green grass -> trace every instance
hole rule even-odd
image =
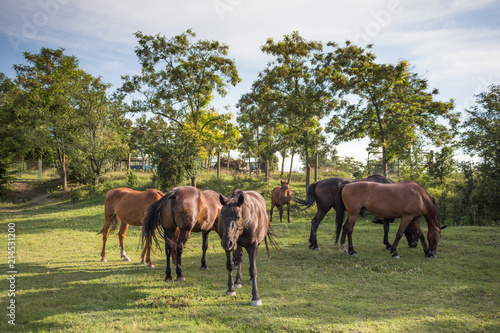
[[[126,250],[132,262],[121,262],[116,232],[111,235],[106,246],[108,263],[100,263],[102,237],[96,233],[103,227],[103,206],[105,190],[101,188],[90,200],[84,196],[75,204],[61,196],[58,201],[41,204],[0,204],[0,246],[7,257],[7,224],[16,223],[16,327],[7,324],[7,259],[1,264],[0,332],[14,331],[87,332],[118,331],[241,332],[245,331],[350,332],[500,332],[500,229],[496,227],[448,227],[443,233],[438,249],[438,259],[425,258],[421,246],[411,250],[403,240],[399,248],[400,260],[393,260],[382,244],[382,227],[365,220],[358,221],[353,235],[358,257],[342,256],[334,244],[334,215],[329,213],[318,230],[319,252],[308,250],[310,221],[315,212],[315,207],[305,211],[292,207],[292,224],[278,223],[278,212],[274,212],[273,229],[279,237],[280,251],[272,250],[268,258],[263,243],[257,260],[259,292],[264,305],[257,308],[250,306],[251,286],[245,282],[235,297],[226,297],[227,281],[224,252],[215,233],[210,233],[207,260],[210,271],[200,271],[201,234],[193,234],[187,245],[184,262],[185,282],[164,282],[165,256],[158,250],[151,256],[156,268],[148,269],[140,265],[139,228],[131,227],[127,233]],[[279,183],[275,178],[269,187],[261,181],[242,178],[232,184],[237,187],[256,187],[269,198],[269,190]],[[207,175],[200,177],[199,185],[223,188],[230,195],[230,175],[220,182]],[[114,176],[105,185],[115,187],[125,185],[125,178]],[[293,189],[298,196],[304,197],[303,184],[293,183]],[[243,279],[248,280],[248,260],[245,252]],[[146,178],[142,177],[141,189],[147,187]],[[396,228],[393,224],[390,235],[392,242]]]

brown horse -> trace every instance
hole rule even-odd
[[[339,209],[337,205],[337,198],[339,190],[341,186],[350,183],[362,181],[366,181],[380,183],[395,183],[388,178],[378,175],[373,175],[364,179],[330,178],[319,181],[312,184],[308,187],[306,200],[300,199],[295,197],[292,199],[300,205],[306,206],[306,210],[316,202],[317,208],[317,212],[311,221],[311,229],[309,241],[310,243],[309,248],[312,250],[319,250],[317,242],[317,231],[321,222],[331,208],[335,210],[338,215]],[[418,243],[418,238],[415,230],[410,226],[405,231],[405,235],[408,241],[409,247],[416,247]],[[384,231],[384,235],[383,242],[388,250],[392,246],[388,241],[389,224],[395,219],[383,219]],[[374,223],[378,223],[379,219],[374,219]]]
[[[157,190],[151,189],[144,191],[137,191],[127,188],[118,188],[113,190],[108,191],[105,198],[105,224],[99,234],[103,233],[103,243],[101,255],[101,261],[106,263],[105,252],[106,242],[110,232],[116,229],[119,220],[121,222],[120,229],[118,234],[120,246],[121,256],[124,261],[131,261],[127,255],[124,248],[125,233],[130,225],[135,226],[142,226],[143,218],[147,208],[153,203],[162,197],[163,193]],[[141,255],[141,264],[147,265],[152,268],[150,260],[150,247],[146,246]]]
[[[279,209],[280,219],[280,223],[282,223],[283,210],[285,205],[287,205],[287,211],[288,223],[290,223],[290,205],[292,197],[292,192],[288,181],[281,181],[281,187],[275,187],[272,192],[271,201],[270,222],[272,222],[273,209],[275,206]]]
[[[337,244],[343,221],[344,209],[348,212],[348,218],[343,228],[340,246],[341,251],[346,254],[345,245],[345,237],[348,236],[349,248],[348,253],[352,256],[356,255],[352,241],[352,233],[358,215],[364,216],[368,213],[385,218],[401,218],[401,222],[394,242],[391,248],[392,257],[399,258],[396,249],[399,241],[408,225],[413,225],[422,244],[424,252],[429,258],[435,258],[437,246],[441,236],[441,232],[446,226],[440,227],[437,206],[433,197],[420,185],[412,181],[405,181],[400,183],[388,184],[382,184],[370,182],[360,182],[343,185],[339,192],[337,203],[341,209],[337,212],[336,225],[337,223],[336,244]],[[423,215],[426,219],[428,227],[427,238],[430,246],[427,246],[419,221]]]
[[[269,224],[266,207],[266,203],[263,197],[258,193],[254,191],[247,191],[235,190],[229,199],[220,196],[220,201],[223,206],[219,218],[218,231],[221,238],[221,245],[226,252],[227,259],[228,281],[228,291],[225,293],[229,296],[236,295],[232,274],[235,262],[238,266],[238,273],[236,279],[236,288],[241,287],[241,260],[242,252],[241,248],[245,248],[249,257],[250,266],[249,270],[252,286],[252,298],[251,305],[258,306],[262,304],[257,285],[257,273],[256,260],[259,244],[265,239],[267,249],[267,238],[275,244],[272,234],[269,231]]]
[[[217,230],[217,221],[222,206],[219,201],[220,194],[216,192],[208,190],[202,192],[194,187],[186,186],[173,188],[162,197],[148,208],[143,225],[142,239],[145,244],[150,247],[153,240],[159,246],[159,241],[156,231],[165,240],[165,249],[167,262],[165,282],[172,280],[170,262],[170,257],[173,253],[172,246],[176,247],[177,253],[176,268],[177,280],[185,280],[182,271],[182,258],[183,250],[191,232],[202,232],[203,240],[203,253],[201,261],[201,269],[207,269],[206,262],[206,251],[208,247],[208,233],[212,230]],[[179,234],[177,242],[175,242],[174,234],[178,228]]]

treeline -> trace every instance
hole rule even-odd
[[[26,64],[13,65],[17,76],[11,79],[0,73],[0,133],[2,140],[0,151],[0,185],[9,183],[9,165],[17,160],[42,157],[57,168],[63,189],[67,189],[68,181],[97,185],[101,176],[118,160],[126,159],[129,154],[150,159],[155,167],[154,179],[159,188],[167,189],[189,179],[195,185],[198,170],[203,160],[219,152],[238,150],[244,159],[252,157],[266,166],[273,166],[277,155],[302,158],[306,167],[306,187],[310,182],[312,165],[347,168],[354,178],[369,172],[358,162],[339,159],[335,152],[336,143],[368,137],[370,150],[376,157],[382,174],[387,175],[390,163],[397,160],[404,179],[443,181],[457,170],[465,179],[463,204],[493,221],[500,221],[500,162],[499,85],[493,85],[477,96],[477,104],[468,110],[454,110],[454,100],[438,101],[438,90],[429,87],[426,79],[415,73],[407,61],[390,64],[377,63],[371,45],[360,47],[347,42],[342,46],[334,42],[308,41],[295,32],[278,41],[269,38],[260,49],[274,59],[260,71],[250,90],[239,98],[237,115],[214,109],[211,104],[215,95],[226,96],[230,87],[241,82],[235,61],[228,57],[229,46],[214,40],[197,40],[193,31],[187,31],[171,38],[135,32],[138,44],[135,49],[141,67],[140,75],[123,75],[123,84],[112,92],[110,85],[84,71],[75,56],[66,55],[63,49],[43,49],[38,53],[24,53]],[[481,159],[478,164],[463,164],[458,171],[452,154],[459,148]],[[143,114],[134,122],[125,116],[132,113]],[[437,148],[433,154],[422,149],[429,144]],[[461,111],[466,113],[465,122],[460,121]]]

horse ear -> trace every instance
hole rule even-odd
[[[220,203],[224,206],[226,203],[226,201],[222,195],[221,193],[219,197]]]
[[[280,180],[281,185],[283,185],[285,182],[282,180]]]
[[[240,207],[243,203],[244,201],[244,197],[242,192],[238,199],[238,204]]]

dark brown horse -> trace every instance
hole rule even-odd
[[[280,218],[280,222],[282,223],[283,210],[285,205],[287,205],[287,211],[288,223],[290,223],[290,205],[292,197],[292,192],[288,181],[283,181],[282,179],[280,187],[275,187],[272,192],[271,201],[270,222],[272,222],[273,207],[274,209],[275,205],[279,210]]]
[[[105,252],[106,242],[110,232],[116,229],[119,220],[121,222],[120,229],[118,234],[121,252],[121,256],[124,261],[131,261],[127,255],[124,248],[125,233],[130,225],[135,226],[142,226],[145,213],[147,208],[162,197],[163,193],[157,190],[151,189],[144,191],[137,191],[127,188],[118,188],[113,190],[108,191],[105,198],[105,224],[99,234],[103,233],[103,243],[101,255],[101,261],[106,263]],[[141,255],[141,264],[147,265],[152,268],[150,260],[150,247],[146,246]]]
[[[249,270],[252,286],[252,298],[251,305],[258,306],[262,304],[257,285],[257,273],[256,260],[259,244],[265,239],[267,245],[267,235],[273,243],[272,235],[269,231],[269,224],[266,207],[266,203],[263,197],[258,193],[254,191],[247,191],[235,190],[229,200],[220,195],[220,201],[223,206],[219,217],[218,230],[221,239],[221,245],[226,252],[227,259],[228,281],[228,290],[226,294],[230,296],[236,295],[232,274],[235,262],[238,266],[238,272],[236,280],[236,288],[241,287],[241,258],[242,252],[241,248],[245,248],[249,257],[250,266]]]
[[[201,269],[207,269],[206,262],[206,251],[208,247],[208,233],[212,230],[217,230],[217,223],[219,214],[222,207],[219,200],[220,193],[208,190],[202,192],[194,187],[186,186],[173,188],[165,194],[162,198],[151,205],[148,209],[144,220],[142,238],[146,245],[150,247],[153,240],[153,238],[158,247],[159,243],[158,234],[164,239],[167,264],[165,281],[172,280],[170,262],[170,258],[172,254],[172,247],[175,246],[177,250],[176,270],[177,276],[177,280],[185,280],[182,271],[182,258],[183,250],[191,232],[202,232],[203,240],[203,253],[201,261]],[[175,242],[174,234],[178,228],[179,234],[177,242]]]
[[[336,220],[337,228],[336,239],[337,244],[341,228],[342,234],[340,245],[340,250],[347,255],[345,247],[345,237],[348,236],[349,248],[348,253],[352,256],[356,255],[352,241],[352,233],[358,215],[364,216],[368,213],[385,218],[401,218],[401,222],[391,249],[392,257],[399,258],[396,251],[398,243],[408,225],[412,225],[421,241],[425,255],[432,258],[436,258],[436,249],[441,236],[441,232],[446,226],[440,227],[437,206],[433,197],[420,185],[412,181],[405,181],[400,183],[388,184],[382,184],[370,182],[360,182],[347,184],[340,188],[337,203],[339,209]],[[422,216],[426,219],[428,227],[427,238],[430,246],[427,246],[419,221]],[[348,212],[348,219],[342,228],[344,210]]]
[[[378,175],[372,175],[365,179],[329,178],[314,183],[309,186],[307,193],[306,200],[300,199],[295,197],[292,199],[300,205],[306,206],[306,210],[316,202],[317,208],[317,212],[311,221],[311,229],[309,241],[310,243],[309,248],[312,250],[319,250],[317,242],[317,231],[321,222],[328,212],[332,207],[338,215],[337,199],[338,193],[341,186],[350,183],[362,181],[366,181],[380,183],[395,183],[388,178]],[[404,232],[410,247],[416,247],[418,243],[418,239],[415,229],[414,231],[411,226]],[[392,246],[388,241],[389,226],[395,219],[383,219],[384,231],[384,238],[383,242],[388,250]],[[379,219],[374,219],[376,224]]]

